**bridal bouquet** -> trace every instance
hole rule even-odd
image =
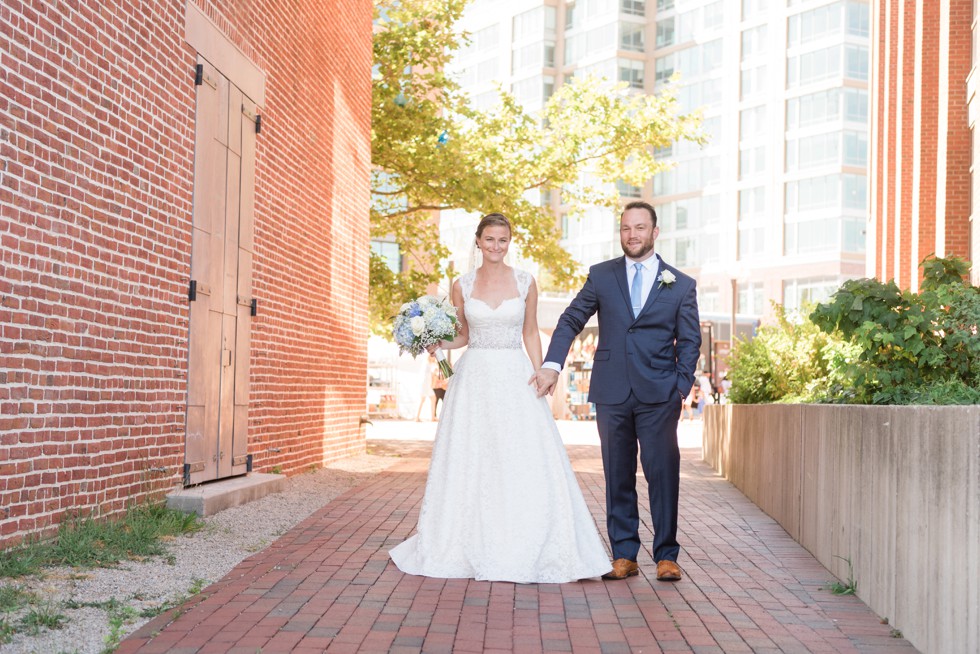
[[[425,295],[411,302],[403,304],[398,314],[394,317],[393,333],[401,352],[408,352],[415,356],[425,351],[427,347],[442,340],[453,340],[459,328],[456,306],[429,295]],[[446,379],[453,374],[452,368],[441,349],[436,349],[435,354],[441,372]]]

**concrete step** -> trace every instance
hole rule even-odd
[[[225,509],[244,504],[273,493],[281,492],[286,489],[287,479],[284,475],[252,472],[242,476],[230,478],[177,490],[167,495],[167,507],[189,513],[195,513],[201,516],[212,515]]]

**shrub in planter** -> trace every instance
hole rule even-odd
[[[923,262],[924,279],[920,294],[901,290],[893,283],[869,279],[847,280],[828,302],[818,305],[810,315],[811,320],[826,333],[840,333],[858,348],[856,358],[844,366],[852,382],[854,402],[880,404],[980,404],[980,289],[963,281],[970,267],[968,262],[952,257],[945,259],[932,258]]]

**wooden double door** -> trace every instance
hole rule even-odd
[[[251,320],[257,308],[252,296],[254,209],[254,178],[258,116],[255,103],[204,59],[198,58],[192,245],[189,294],[190,321],[184,478],[185,486],[242,474],[250,468],[247,449]]]

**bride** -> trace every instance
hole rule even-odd
[[[455,340],[440,344],[446,350],[468,345],[451,378],[437,430],[417,533],[390,551],[391,558],[404,573],[435,577],[535,583],[558,583],[599,576],[612,568],[575,477],[546,400],[539,397],[527,381],[541,364],[542,350],[536,320],[537,290],[532,276],[504,264],[511,237],[510,222],[500,213],[483,216],[476,231],[477,245],[483,253],[483,265],[454,282],[451,294],[462,328]]]

